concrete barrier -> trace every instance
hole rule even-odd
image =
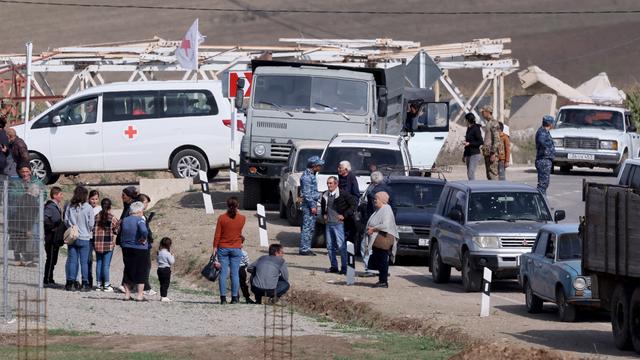
[[[149,205],[151,207],[158,201],[162,199],[168,198],[175,194],[186,192],[190,190],[194,180],[190,178],[172,179],[147,179],[141,178],[139,181],[139,192],[146,194],[152,199]]]

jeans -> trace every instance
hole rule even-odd
[[[499,180],[506,180],[506,175],[505,160],[499,160],[498,163],[498,168]]]
[[[96,284],[98,287],[102,285],[102,286],[106,286],[110,285],[110,265],[113,253],[112,251],[108,251],[110,252],[98,253],[96,251]]]
[[[78,261],[80,264],[80,268],[82,276],[82,283],[88,285],[89,263],[89,258],[91,250],[91,245],[89,240],[84,240],[78,239],[70,246],[68,246],[68,255],[66,265],[66,277],[67,281],[75,281],[78,273]]]
[[[242,258],[242,250],[239,248],[219,248],[217,252],[218,260],[221,265],[220,275],[218,280],[220,293],[220,296],[226,296],[227,289],[226,288],[226,280],[229,274],[229,268],[231,272],[231,291],[232,297],[238,297],[239,291],[239,269]]]
[[[337,258],[337,251],[339,252],[341,259],[341,266],[340,270],[346,271],[347,265],[347,249],[345,240],[344,225],[343,223],[327,223],[325,231],[326,243],[331,269],[338,269]]]
[[[465,158],[465,162],[467,169],[467,174],[468,180],[475,180],[475,173],[478,166],[478,165],[482,159],[482,155],[480,154],[474,154],[476,155],[466,156]]]
[[[388,279],[389,255],[389,250],[384,250],[373,247],[371,255],[369,262],[369,268],[374,269],[379,271],[379,283],[387,283]]]
[[[169,285],[170,285],[171,272],[171,268],[169,267],[163,267],[157,269],[157,273],[160,284],[160,293],[161,297],[167,297]]]
[[[257,304],[261,304],[261,300],[264,295],[271,298],[275,297],[280,298],[290,289],[290,285],[285,279],[279,278],[276,289],[264,289],[256,287],[252,285],[251,289],[255,296]]]

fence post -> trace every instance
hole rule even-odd
[[[3,214],[3,270],[2,278],[3,286],[3,314],[5,322],[9,322],[9,300],[8,277],[8,255],[9,243],[8,220],[8,181],[5,179],[3,182],[3,202],[2,206]]]

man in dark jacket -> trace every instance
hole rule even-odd
[[[476,120],[473,113],[468,113],[464,116],[467,122],[467,128],[465,136],[464,146],[463,161],[465,162],[467,169],[467,174],[468,180],[475,180],[475,174],[477,167],[483,157],[480,152],[480,148],[483,144],[483,140],[480,126],[476,124]]]
[[[349,194],[340,191],[338,187],[338,179],[332,175],[327,181],[328,190],[324,192],[321,198],[321,212],[326,222],[325,236],[330,264],[330,268],[325,272],[346,274],[347,264],[347,248],[345,239],[344,224],[350,220],[355,215],[356,205],[354,197]],[[341,263],[341,267],[338,271],[336,250],[340,251]]]
[[[61,208],[63,199],[63,193],[60,187],[55,186],[50,189],[50,199],[44,204],[44,236],[46,256],[43,284],[46,286],[52,286],[56,284],[54,280],[54,269],[57,264],[59,249],[63,242],[62,240],[65,228],[62,221],[62,212]]]
[[[338,187],[341,193],[353,195],[356,206],[360,197],[360,192],[357,178],[351,170],[352,170],[350,162],[345,160],[340,162],[338,166]],[[355,216],[350,216],[344,223],[344,227],[345,239],[350,242],[356,244],[356,237],[359,231],[358,224]]]
[[[29,157],[28,148],[24,140],[17,136],[16,129],[10,128],[6,130],[6,134],[8,138],[10,144],[9,151],[14,162],[16,166],[16,170],[24,166],[29,166]],[[13,176],[18,176],[17,171],[16,173],[8,174],[6,175]]]

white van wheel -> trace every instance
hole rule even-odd
[[[171,162],[171,170],[176,178],[191,178],[197,176],[200,169],[207,172],[208,166],[204,157],[196,150],[187,149],[179,152],[174,156]]]
[[[30,159],[29,164],[33,175],[38,179],[44,184],[51,184],[55,183],[58,179],[59,175],[52,174],[48,164],[46,160],[41,156],[37,154],[30,154]]]

